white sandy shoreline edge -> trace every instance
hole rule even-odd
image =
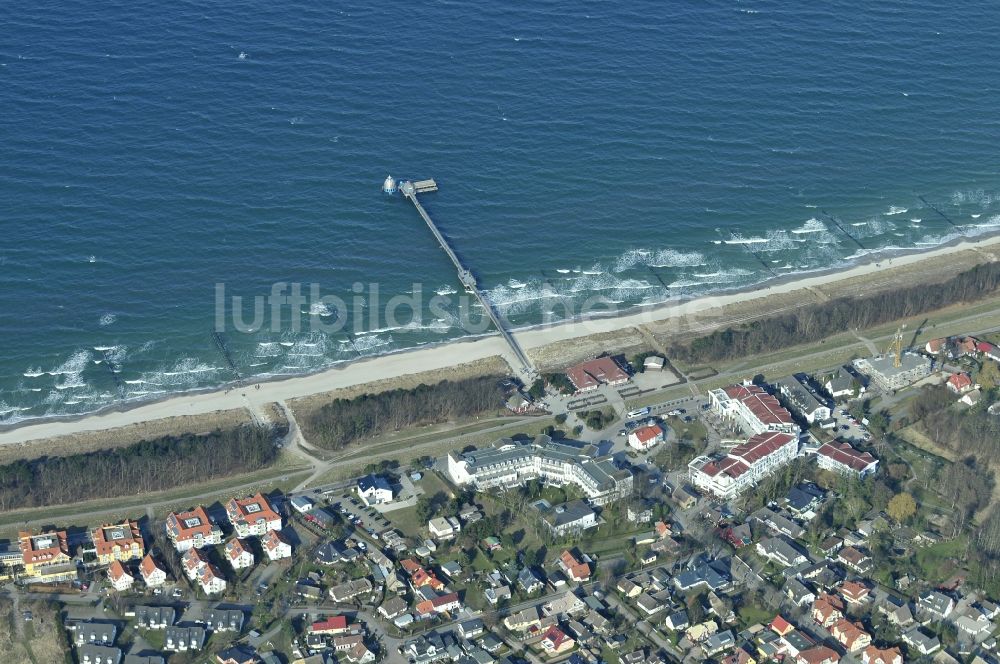
[[[454,366],[497,356],[508,357],[511,353],[499,334],[362,359],[309,375],[262,381],[259,389],[225,389],[187,393],[121,410],[110,410],[86,416],[37,422],[29,421],[0,432],[0,445],[17,444],[40,439],[117,428],[170,417],[199,415],[219,411],[246,408],[247,401],[256,406],[318,394],[366,383]],[[991,248],[1000,243],[1000,236],[974,240],[963,240],[929,250],[875,258],[870,262],[839,271],[830,271],[800,278],[779,281],[751,290],[698,298],[685,302],[669,303],[621,315],[566,322],[544,327],[515,330],[514,335],[525,350],[585,336],[611,332],[647,323],[694,315],[727,305],[818,286],[873,273],[885,268],[895,268],[966,250]]]

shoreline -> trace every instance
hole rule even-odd
[[[311,373],[281,376],[262,376],[246,387],[238,388],[233,383],[164,395],[156,399],[114,404],[90,413],[29,419],[0,427],[0,445],[18,444],[55,437],[122,427],[153,420],[197,415],[307,397],[383,380],[463,365],[498,356],[506,361],[511,351],[498,333],[491,332],[340,362]],[[552,344],[700,314],[727,306],[834,284],[884,271],[890,271],[967,250],[1000,249],[999,231],[970,238],[961,236],[929,249],[900,248],[873,253],[842,269],[830,268],[777,276],[750,286],[679,300],[631,307],[626,310],[553,323],[514,328],[512,332],[525,352],[541,349]],[[984,255],[981,262],[1000,259]]]

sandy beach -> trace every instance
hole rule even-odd
[[[268,403],[287,401],[374,382],[470,364],[499,356],[506,359],[511,353],[500,335],[458,341],[427,348],[405,351],[346,363],[311,375],[266,381],[246,387],[183,394],[125,409],[107,411],[82,417],[24,423],[0,432],[0,445],[21,444],[30,441],[118,428],[170,417],[182,417],[249,408],[261,409]],[[926,273],[939,276],[950,268],[952,274],[973,264],[996,260],[1000,253],[1000,236],[976,240],[964,240],[923,252],[883,257],[843,270],[778,280],[752,290],[710,296],[638,310],[619,315],[594,318],[514,331],[515,337],[533,360],[543,356],[546,347],[643,326],[652,326],[664,330],[707,331],[727,321],[724,317],[712,314],[737,304],[763,316],[769,312],[764,300],[800,292],[810,297],[799,300],[798,306],[823,299],[823,292],[839,285],[876,282],[884,288],[903,280],[912,283],[921,281],[921,266],[937,266]],[[950,259],[961,253],[967,258],[952,268]]]

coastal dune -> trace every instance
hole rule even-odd
[[[860,295],[900,285],[941,281],[976,264],[996,260],[1000,254],[1000,237],[966,240],[929,251],[881,258],[840,271],[775,281],[752,290],[720,294],[613,315],[515,331],[518,342],[540,369],[552,369],[605,350],[619,351],[707,333],[719,327],[845,295]],[[0,431],[0,445],[21,445],[28,442],[132,427],[173,417],[171,428],[191,425],[206,429],[206,415],[225,411],[266,412],[269,404],[297,400],[309,407],[328,399],[448,379],[508,370],[501,361],[511,353],[500,335],[494,335],[358,360],[311,375],[267,381],[252,385],[179,395],[127,409],[111,410],[83,417],[29,422]],[[220,424],[232,417],[219,417]],[[149,430],[164,431],[159,425]]]

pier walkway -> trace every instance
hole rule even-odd
[[[533,366],[520,346],[506,327],[485,293],[480,290],[473,274],[461,262],[418,199],[418,194],[438,191],[434,179],[411,182],[405,180],[399,187],[399,191],[412,202],[418,213],[425,222],[440,245],[455,266],[459,279],[468,293],[475,295],[499,332],[510,347],[516,360],[520,363],[522,372],[531,377],[535,372]]]

